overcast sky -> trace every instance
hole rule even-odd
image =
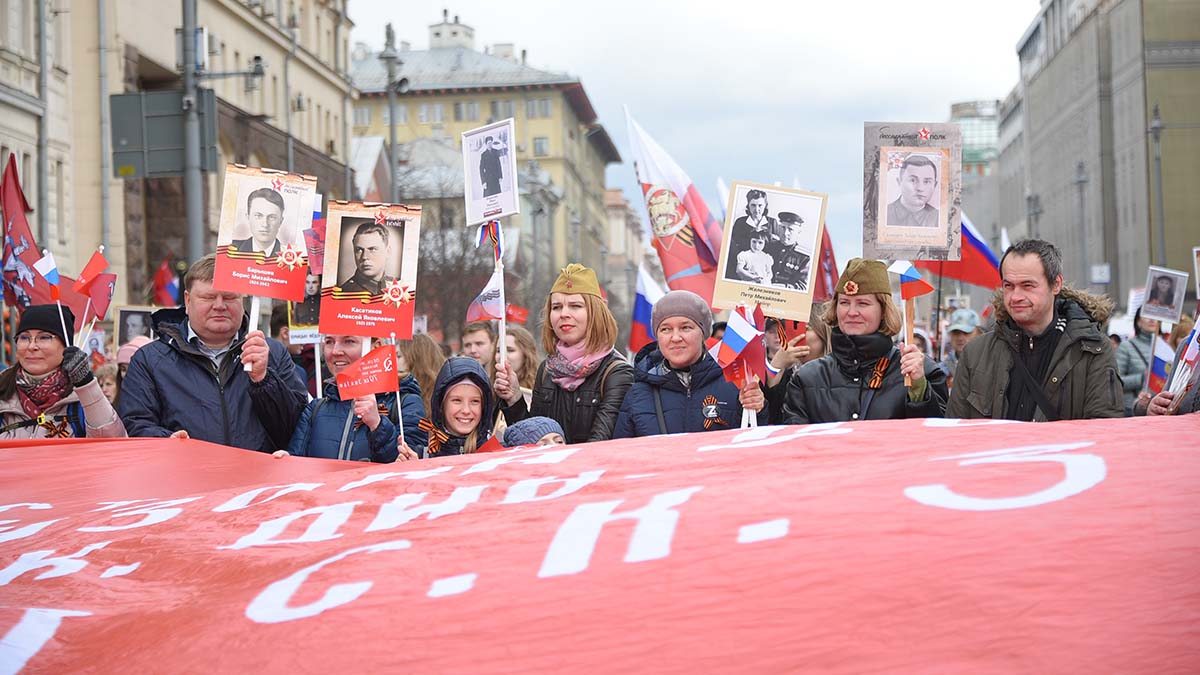
[[[426,0],[350,0],[354,40],[382,48],[385,23],[393,22],[398,37],[420,50],[428,47],[428,25],[441,21],[443,7],[475,29],[476,48],[507,41],[528,52],[528,64],[545,70],[565,71],[581,79],[598,114],[626,161],[608,169],[608,186],[622,188],[646,220],[629,155],[622,106],[679,162],[717,214],[716,179],[793,184],[831,195],[827,217],[840,264],[861,253],[863,122],[868,121],[945,122],[952,102],[1004,98],[1018,79],[1015,45],[1037,12],[1038,0],[925,0],[914,2],[863,0],[751,2],[612,0],[602,3],[569,3],[546,0],[433,2]]]

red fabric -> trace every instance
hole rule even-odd
[[[105,319],[115,291],[116,274],[104,273],[96,276],[94,280],[88,286],[87,292],[91,301],[86,320],[90,321],[93,316],[99,321]]]
[[[515,323],[523,324],[527,322],[529,315],[529,309],[521,306],[510,303],[506,304],[506,317],[507,321]]]
[[[813,302],[822,303],[832,299],[839,280],[838,268],[829,232],[829,227],[823,228],[818,261],[818,266],[814,288]]]
[[[395,346],[385,344],[371,351],[365,356],[352,363],[336,376],[339,398],[346,400],[377,393],[394,392],[398,390],[398,375],[395,358]]]
[[[961,249],[961,261],[916,260],[912,263],[919,268],[931,271],[943,278],[958,280],[968,284],[994,289],[1000,286],[1001,281],[998,269],[992,265],[985,255],[972,246],[968,246],[964,237],[964,244]]]
[[[386,466],[260,454],[191,440],[157,439],[0,442],[0,636],[0,663],[24,649],[27,672],[332,672],[346,670],[428,672],[1193,672],[1200,663],[1200,594],[1195,593],[1200,534],[1200,415],[1036,424],[910,420],[749,429],[448,457]],[[28,608],[73,612],[48,625],[26,621]],[[42,558],[63,558],[61,566],[24,569]],[[637,514],[644,517],[602,522],[605,515]]]
[[[23,286],[25,293],[31,293],[35,282],[40,276],[33,273],[32,266],[40,257],[40,250],[30,228],[26,214],[31,210],[25,197],[19,179],[16,154],[11,153],[0,181],[0,209],[3,217],[4,241],[3,255],[6,263],[10,257],[16,255],[21,260],[22,270],[4,271],[4,292],[5,302],[11,306],[22,307],[10,286],[14,284]]]
[[[72,287],[75,292],[80,293],[87,293],[91,285],[98,277],[109,265],[108,261],[100,250],[96,250],[92,255],[88,262],[78,276]]]
[[[173,307],[179,305],[179,300],[172,292],[170,288],[172,284],[178,285],[177,278],[169,263],[170,257],[168,254],[161,262],[153,279],[154,303],[162,306]]]

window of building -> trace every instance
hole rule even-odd
[[[548,118],[552,116],[552,102],[550,98],[539,99],[539,108],[542,118]]]
[[[479,117],[479,104],[476,102],[458,102],[454,104],[454,121],[476,121]]]
[[[356,106],[354,109],[354,126],[369,126],[371,122],[371,108],[368,106]]]
[[[444,121],[444,104],[421,104],[419,108],[418,118],[418,122],[423,124],[434,123],[440,123]]]
[[[544,98],[542,99],[530,99],[526,101],[526,115],[527,119],[547,118],[551,117],[552,107],[550,99]]]
[[[534,155],[538,157],[549,156],[549,139],[546,137],[535,137],[533,140],[533,147]]]
[[[492,121],[514,117],[515,113],[515,106],[513,100],[494,100],[490,102],[490,112]]]

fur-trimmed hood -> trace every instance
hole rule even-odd
[[[1060,315],[1069,318],[1088,318],[1098,325],[1103,326],[1112,314],[1115,307],[1114,303],[1107,295],[1097,295],[1063,285],[1056,301],[1058,311]],[[1002,289],[996,289],[992,299],[992,304],[995,311],[997,325],[1004,323],[1010,318],[1004,305]],[[1076,307],[1077,311],[1072,311],[1072,304]],[[1078,316],[1079,312],[1086,316]]]

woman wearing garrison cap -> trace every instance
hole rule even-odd
[[[886,267],[883,262],[856,258],[849,262],[838,283],[834,299],[828,306],[824,319],[830,325],[832,353],[799,367],[788,382],[784,410],[784,423],[797,424],[876,419],[895,419],[943,416],[948,396],[945,372],[915,345],[894,346],[892,342],[901,329],[900,313],[892,299],[890,281]],[[905,375],[911,377],[911,386],[905,387]]]
[[[71,344],[71,334],[64,334],[63,325],[74,327],[74,315],[68,307],[59,308],[54,305],[37,305],[27,308],[21,316],[16,335],[16,364],[0,374],[0,438],[15,439],[85,437],[126,437],[125,428],[93,375],[90,356]]]
[[[527,406],[511,368],[502,363],[497,367],[495,387],[506,420],[510,425],[531,415],[548,417],[558,422],[566,433],[566,443],[571,444],[611,439],[621,404],[633,380],[633,369],[613,347],[617,334],[616,322],[602,298],[594,270],[573,263],[564,268],[553,286],[545,304],[542,343],[548,356],[538,369],[534,384],[531,405]]]

